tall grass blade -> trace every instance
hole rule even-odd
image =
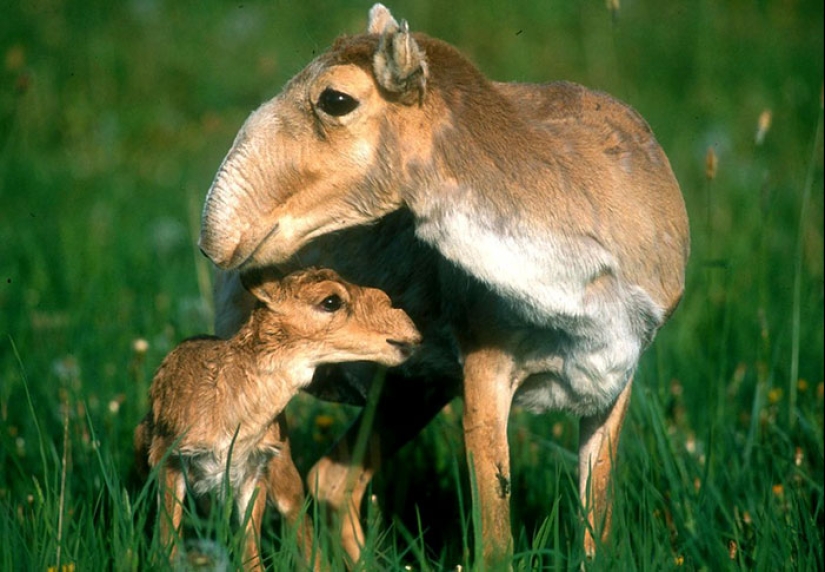
[[[788,424],[792,429],[796,422],[796,410],[798,389],[800,340],[802,271],[804,252],[806,223],[817,160],[822,140],[823,124],[823,109],[820,101],[820,107],[808,166],[802,191],[795,256],[792,310],[792,336],[788,401]]]
[[[60,485],[58,505],[58,513],[57,536],[56,542],[57,546],[56,551],[56,569],[61,571],[63,539],[63,526],[64,516],[66,509],[66,478],[68,465],[69,443],[69,407],[68,400],[64,403],[63,444],[63,449],[61,459],[61,470]]]

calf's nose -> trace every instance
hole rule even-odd
[[[412,341],[408,340],[403,340],[387,339],[387,343],[398,348],[403,356],[406,358],[410,357],[417,349],[420,346],[420,335],[416,340]]]

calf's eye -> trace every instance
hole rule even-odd
[[[347,94],[327,87],[320,95],[316,104],[318,108],[329,115],[337,117],[343,116],[353,111],[359,106],[359,102],[354,98]]]
[[[330,295],[321,302],[320,306],[324,311],[332,313],[338,310],[342,307],[343,303],[342,299],[337,295]]]

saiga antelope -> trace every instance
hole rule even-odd
[[[276,97],[260,106],[245,122],[217,174],[204,203],[200,249],[223,271],[217,287],[217,332],[227,336],[244,317],[248,305],[239,286],[238,272],[263,266],[283,272],[309,264],[333,267],[349,280],[381,288],[408,312],[424,335],[423,350],[403,367],[391,371],[379,406],[371,452],[362,460],[349,458],[356,427],[309,473],[308,482],[315,497],[343,513],[342,543],[355,561],[363,539],[359,518],[360,499],[379,462],[413,436],[457,393],[464,398],[463,423],[467,457],[478,483],[472,494],[482,516],[476,525],[477,552],[489,566],[508,561],[512,553],[507,422],[513,400],[533,410],[562,409],[580,416],[580,494],[586,517],[584,548],[592,556],[598,536],[607,537],[611,520],[610,488],[614,458],[638,359],[681,300],[690,242],[684,201],[668,161],[645,121],[631,108],[605,94],[566,82],[535,85],[489,81],[454,47],[400,25],[383,5],[374,5],[366,34],[341,38],[293,78]],[[311,389],[324,394],[332,378],[363,393],[371,375],[360,367],[320,370]]]
[[[144,474],[149,467],[163,464],[159,475],[161,506],[160,539],[174,560],[177,549],[175,541],[182,523],[184,493],[188,485],[197,494],[224,491],[227,485],[232,488],[239,518],[243,519],[252,503],[245,531],[244,569],[262,570],[259,551],[261,521],[269,495],[292,526],[297,524],[304,498],[302,482],[293,464],[284,432],[282,413],[289,400],[312,380],[317,365],[366,360],[390,366],[401,365],[421,339],[410,318],[401,309],[393,309],[387,295],[380,291],[347,284],[329,269],[297,272],[279,281],[267,281],[250,288],[258,304],[236,334],[227,341],[205,335],[183,342],[164,359],[155,376],[150,390],[151,410],[135,431],[136,461]],[[308,553],[312,527],[307,524],[298,533],[301,546]]]

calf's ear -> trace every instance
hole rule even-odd
[[[281,296],[280,282],[274,274],[263,269],[254,269],[241,272],[241,282],[245,289],[251,293],[258,301],[268,306],[273,306],[280,300]]]

